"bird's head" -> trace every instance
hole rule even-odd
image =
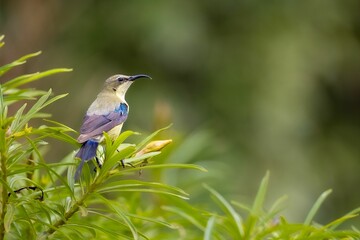
[[[124,98],[126,92],[130,86],[136,79],[143,78],[147,78],[151,79],[151,77],[147,75],[143,74],[141,74],[130,76],[119,74],[110,77],[105,81],[104,90],[108,92],[110,91],[114,93],[120,98]]]

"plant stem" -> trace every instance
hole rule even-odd
[[[5,236],[5,217],[7,209],[8,195],[6,184],[7,182],[7,170],[6,166],[7,158],[3,151],[0,156],[1,158],[1,168],[2,188],[2,194],[1,207],[0,226],[0,240],[3,240]]]

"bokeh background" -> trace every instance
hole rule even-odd
[[[301,221],[320,193],[331,187],[334,191],[317,218],[320,222],[328,221],[360,206],[360,2],[356,0],[337,1],[319,0],[292,1],[226,0],[175,1],[159,0],[122,1],[118,0],[99,1],[17,0],[0,0],[0,32],[6,36],[6,45],[0,52],[0,63],[4,64],[25,54],[42,50],[43,54],[17,70],[6,75],[1,82],[17,74],[34,72],[56,67],[69,67],[75,70],[71,73],[59,75],[33,85],[45,90],[51,87],[57,94],[68,92],[70,96],[58,102],[50,110],[54,119],[78,130],[87,106],[92,102],[107,77],[116,73],[133,74],[144,73],[152,75],[153,81],[139,80],[128,92],[127,99],[132,109],[125,128],[147,133],[174,122],[169,136],[175,139],[174,152],[168,161],[182,161],[200,164],[208,168],[207,176],[194,172],[176,176],[196,198],[202,182],[207,182],[229,198],[250,203],[266,170],[271,172],[269,203],[285,193],[289,196],[286,213],[291,220]],[[59,146],[48,153],[49,161],[59,159],[73,149],[69,146]],[[175,175],[165,176],[171,182]]]

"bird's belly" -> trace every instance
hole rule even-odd
[[[123,124],[121,124],[113,128],[109,131],[108,130],[108,134],[112,141],[115,141],[116,139],[120,134]]]

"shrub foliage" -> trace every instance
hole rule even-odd
[[[269,174],[264,177],[252,206],[248,206],[236,201],[229,201],[211,187],[204,185],[218,209],[213,209],[207,202],[198,208],[183,200],[188,199],[188,194],[180,188],[166,184],[163,180],[153,181],[138,180],[139,171],[156,169],[162,171],[172,168],[183,168],[206,171],[203,167],[195,165],[152,161],[171,140],[153,140],[157,135],[168,127],[158,130],[137,143],[125,143],[128,137],[138,133],[131,131],[124,131],[113,143],[105,133],[105,146],[99,150],[100,160],[104,162],[100,170],[96,164],[86,164],[80,180],[75,182],[74,175],[78,162],[74,159],[74,152],[66,154],[64,158],[56,162],[49,162],[44,154],[44,150],[47,146],[47,139],[52,138],[71,145],[76,149],[80,147],[72,135],[76,135],[76,131],[61,123],[49,119],[50,115],[42,111],[56,101],[63,98],[68,94],[54,95],[51,89],[45,91],[26,87],[27,84],[52,75],[72,71],[66,68],[58,68],[45,71],[22,75],[2,83],[0,89],[0,163],[1,167],[0,180],[0,239],[82,239],[86,238],[97,239],[340,239],[354,239],[360,237],[359,231],[355,228],[348,230],[337,230],[340,224],[356,216],[360,209],[355,210],[325,225],[316,224],[313,220],[315,215],[324,199],[329,195],[330,191],[324,192],[316,202],[303,223],[289,223],[280,214],[283,197],[276,201],[269,211],[265,211],[264,203],[268,184]],[[23,64],[29,59],[41,53],[37,52],[22,57],[10,63],[0,67],[0,77],[13,68]],[[3,36],[0,36],[0,47],[4,45]]]

